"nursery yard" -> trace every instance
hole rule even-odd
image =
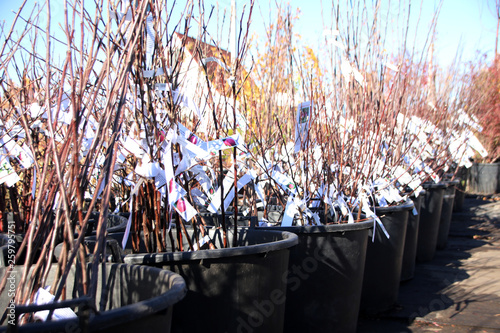
[[[415,278],[401,285],[397,309],[377,319],[360,319],[357,332],[500,332],[500,202],[491,198],[486,199],[468,196],[465,201],[463,212],[454,212],[448,243],[445,250],[437,251],[433,261],[416,265]]]
[[[500,0],[495,1],[497,27],[494,60],[478,49],[478,60],[465,65],[459,51],[448,69],[440,67],[437,56],[444,47],[437,29],[441,0],[428,25],[419,22],[426,15],[408,0],[386,6],[383,1],[335,1],[317,13],[320,47],[312,46],[299,29],[300,8],[278,1],[266,12],[257,0],[231,1],[231,12],[208,0],[174,2],[162,0],[23,0],[11,20],[0,22],[0,280],[0,332],[16,329],[38,332],[68,331],[71,325],[85,331],[128,332],[170,330],[174,332],[500,332],[500,197],[473,197],[455,196],[457,190],[484,194],[499,193],[496,180],[500,172],[500,59],[497,47],[500,33]],[[260,38],[251,27],[253,16],[270,13]],[[425,44],[409,38],[413,30],[425,33]],[[452,216],[453,202],[460,202],[459,211]],[[420,261],[412,279],[415,258]]]

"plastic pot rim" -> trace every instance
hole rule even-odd
[[[171,261],[186,261],[208,259],[214,259],[266,253],[289,248],[298,244],[298,236],[293,233],[285,231],[269,230],[244,227],[239,227],[238,230],[247,230],[250,232],[256,232],[273,233],[276,235],[281,235],[282,239],[259,244],[241,246],[228,248],[200,250],[196,251],[170,252],[144,253],[129,254],[124,257],[125,263],[132,264],[146,264],[163,263]]]
[[[427,182],[420,185],[425,189],[437,189],[446,188],[448,185],[442,182],[438,183],[431,183]]]
[[[414,208],[414,204],[412,200],[411,199],[407,199],[404,203],[392,206],[382,207],[375,207],[375,212],[378,216],[378,212],[383,214],[397,212],[403,211],[410,210]]]
[[[360,230],[367,229],[373,227],[374,218],[370,218],[365,221],[352,223],[340,223],[324,225],[295,226],[288,226],[284,227],[280,226],[262,227],[258,227],[259,230],[281,230],[294,233],[325,233],[342,232]]]
[[[423,189],[418,192],[419,193],[418,197],[415,194],[415,192],[411,193],[411,195],[408,194],[410,194],[410,192],[406,192],[403,194],[408,195],[410,196],[408,197],[411,198],[416,199],[420,197],[425,195],[427,191],[424,189]]]
[[[460,184],[460,180],[456,179],[452,180],[443,180],[442,182],[446,184],[447,186],[448,187],[455,186]]]

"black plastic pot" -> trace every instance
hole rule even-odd
[[[123,250],[122,252],[121,243],[116,239],[112,237],[116,234],[109,234],[105,241],[105,249],[106,261],[114,262],[117,263],[122,262]],[[95,236],[89,236],[84,238],[83,243],[87,250],[86,258],[86,262],[91,262],[93,258],[93,255],[97,241]],[[54,257],[58,262],[62,253],[63,247],[63,243],[59,243],[54,249]],[[118,238],[123,238],[123,234],[118,234]],[[76,245],[76,239],[75,242]]]
[[[457,179],[453,181],[443,181],[447,186],[444,193],[443,198],[439,228],[438,233],[437,243],[436,245],[437,249],[445,249],[448,237],[452,218],[454,201],[455,201],[456,186],[460,183]]]
[[[221,227],[222,225],[222,214],[218,212],[216,213],[206,212],[202,212],[198,215],[203,218],[204,225],[210,226]],[[238,214],[238,218],[237,222],[239,227],[247,227],[251,226],[251,216],[244,216],[240,211]],[[234,225],[234,212],[229,210],[225,212],[226,224],[228,228]]]
[[[0,233],[0,267],[5,267],[9,265],[9,260],[13,260],[19,246],[19,240],[23,241],[19,234],[14,234]]]
[[[123,216],[115,214],[108,214],[107,223],[107,232],[110,233],[117,232],[121,232],[125,231],[128,220]],[[95,220],[95,225],[96,227],[97,226],[99,215],[99,213],[92,213],[91,218]],[[96,234],[95,226],[92,232],[94,235]]]
[[[15,262],[17,264],[24,264],[25,257],[24,253],[20,258],[15,258],[19,249],[24,239],[25,234],[17,233],[0,233],[0,267],[6,267],[16,259]]]
[[[499,173],[499,169],[500,163],[474,163],[470,170],[468,181],[468,187],[467,192],[474,194],[491,195],[497,193],[498,177]]]
[[[283,231],[259,230],[247,228],[238,228],[238,247],[221,249],[222,229],[210,228],[211,239],[215,241],[217,249],[188,252],[177,252],[146,254],[131,254],[124,257],[125,263],[155,266],[171,270],[180,274],[186,281],[188,292],[185,299],[177,305],[174,311],[172,332],[281,332],[283,329],[286,293],[286,275],[289,257],[289,249],[298,243],[298,238],[295,234]],[[229,244],[232,244],[232,233],[228,232],[229,236]]]
[[[123,237],[127,222],[128,222],[127,218],[123,216],[115,214],[108,214],[106,230],[107,230],[108,238],[106,241],[106,256],[112,256],[112,262],[120,262],[122,253],[121,248],[121,241]],[[91,259],[96,242],[96,229],[99,217],[99,212],[92,212],[88,223],[89,223],[84,242],[84,244],[88,250],[87,260]],[[62,250],[63,243],[59,243],[54,250],[54,255],[57,261],[59,260]],[[75,238],[78,236],[76,233]]]
[[[415,209],[409,212],[408,216],[408,220],[403,255],[401,273],[401,281],[408,281],[414,277],[417,249],[419,225],[420,221],[421,211],[421,206],[423,199],[425,195],[425,190],[420,191],[418,196],[413,195],[409,197],[413,201]]]
[[[279,205],[268,205],[267,208],[267,215],[266,219],[269,223],[276,224],[280,224],[283,217],[283,207]],[[256,213],[258,213],[258,221],[262,221],[264,218],[264,210],[260,210]]]
[[[285,332],[356,332],[367,242],[369,229],[373,227],[373,219],[364,222],[336,224],[316,226],[266,227],[261,229],[282,230],[292,232],[299,236],[299,244],[290,250],[285,318]]]
[[[461,212],[463,209],[465,198],[465,180],[459,180],[459,182],[458,186],[456,186],[455,194],[455,198],[453,206],[453,211],[456,212]]]
[[[78,318],[27,324],[15,327],[18,332],[115,332],[119,333],[134,332],[170,332],[173,306],[186,295],[186,286],[184,281],[179,275],[166,270],[148,267],[120,264],[106,264],[106,285],[102,284],[101,266],[100,266],[98,286],[97,303],[98,315],[85,308],[88,304],[88,298],[78,296],[82,285],[76,281],[74,271],[70,273],[67,282],[66,299],[75,306],[79,306]],[[2,310],[6,308],[10,300],[7,289],[0,295],[0,305]],[[20,279],[23,266],[16,266],[16,284]],[[49,275],[48,284],[54,279],[56,264]],[[18,306],[14,312],[18,316],[27,308]],[[0,268],[0,278],[6,274],[6,268]],[[8,326],[1,326],[0,331],[3,332],[7,330]],[[34,311],[41,310],[40,305]]]
[[[421,213],[419,224],[419,228],[417,248],[417,261],[424,262],[432,260],[435,254],[440,221],[444,192],[447,186],[445,183],[425,183],[422,185],[426,192],[422,202]]]
[[[106,229],[108,233],[117,233],[125,231],[128,220],[123,216],[115,214],[108,214],[107,219],[107,224]],[[92,212],[89,219],[87,231],[86,235],[88,236],[92,235],[96,235],[97,231],[96,230],[98,224],[99,216],[99,212]]]
[[[455,199],[453,210],[455,212],[461,212],[463,209],[467,186],[467,180],[469,176],[469,169],[464,167],[460,167],[457,173],[457,178],[455,179],[459,180],[459,184],[456,186]]]
[[[393,206],[376,208],[375,212],[380,219],[390,237],[388,239],[379,226],[375,229],[375,238],[372,243],[373,228],[369,234],[370,238],[368,243],[362,292],[360,310],[362,314],[371,315],[375,315],[393,308],[398,296],[401,275],[402,259],[408,219],[408,215],[414,207],[412,200],[407,200],[404,204]]]

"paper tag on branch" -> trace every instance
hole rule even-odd
[[[178,123],[179,136],[177,138],[177,143],[184,147],[193,153],[197,158],[201,159],[205,159],[210,157],[208,150],[208,143],[204,141],[189,130],[180,123]]]
[[[48,290],[50,286],[44,288],[39,288],[35,294],[33,302],[36,305],[42,305],[49,304],[54,302],[55,296],[51,294]],[[63,308],[58,308],[53,311],[52,315],[51,320],[55,321],[65,319],[74,318],[78,318],[71,308],[67,307]],[[46,321],[50,311],[48,309],[43,311],[38,311],[34,313],[35,320],[42,321]]]
[[[256,193],[258,197],[261,201],[261,203],[264,207],[266,205],[266,201],[264,193],[264,182],[261,181],[259,182],[254,183],[254,188]]]
[[[143,70],[143,77],[146,78],[151,78],[165,74],[162,68],[158,68],[158,69],[147,70]]]
[[[365,83],[363,75],[359,72],[357,68],[353,67],[349,61],[344,55],[342,58],[341,67],[341,71],[346,81],[350,82],[351,80],[351,76],[354,76],[354,78],[363,88],[365,84]]]
[[[8,134],[4,134],[0,139],[0,147],[3,147],[6,154],[12,158],[16,158],[22,166],[24,168],[29,168],[34,162],[31,152],[28,148],[25,143],[21,146],[18,145],[15,140],[11,138]]]
[[[477,138],[476,136],[471,133],[470,134],[468,138],[468,145],[478,152],[483,158],[489,155],[488,154],[488,153],[484,147],[481,143]]]
[[[246,185],[255,178],[255,174],[251,173],[250,173],[243,175],[237,182],[237,190],[238,192]],[[235,195],[234,186],[233,187],[229,192],[224,201],[224,211],[226,211],[229,205],[233,200]]]
[[[416,190],[420,187],[421,183],[421,180],[417,178],[416,178],[409,183],[408,184],[409,187],[416,192],[418,191]],[[418,193],[415,195],[418,196]]]
[[[149,159],[148,155],[144,155],[143,159],[141,164],[136,166],[135,171],[137,174],[148,179],[156,177],[156,175],[162,171],[162,170],[158,162],[151,162]]]
[[[23,168],[29,168],[35,162],[33,156],[26,143],[24,141],[23,145],[18,152],[16,156]]]
[[[210,202],[208,207],[207,208],[210,212],[215,213],[218,211],[221,205],[221,193],[222,189],[220,189],[223,187],[224,189],[223,197],[225,198],[232,187],[232,185],[234,181],[234,175],[231,172],[227,173],[223,180],[223,185],[221,188],[221,185],[213,195],[209,196]]]
[[[288,191],[293,194],[296,194],[297,190],[295,186],[295,184],[292,179],[284,174],[277,171],[273,171],[272,175],[271,173],[271,178],[277,183],[286,191]]]
[[[152,60],[154,50],[155,40],[155,35],[154,24],[153,15],[149,13],[146,19],[146,68],[150,68],[153,58]]]
[[[239,134],[235,134],[228,137],[222,139],[214,140],[208,142],[208,150],[212,156],[215,156],[218,151],[239,146],[240,145],[242,140],[240,135]]]
[[[282,221],[281,226],[285,227],[292,226],[294,219],[295,215],[298,211],[297,206],[294,200],[294,196],[290,195],[288,198],[283,217]]]
[[[204,168],[201,166],[197,165],[192,168],[191,171],[194,174],[195,178],[199,183],[205,193],[208,194],[210,193],[210,189],[214,189],[213,188],[212,182],[210,178],[205,172]]]
[[[438,183],[440,180],[440,178],[430,167],[426,165],[424,168],[424,170],[430,177],[434,182],[434,183]]]
[[[132,210],[134,206],[134,197],[138,191],[140,187],[144,182],[144,179],[141,178],[137,183],[138,184],[132,184],[132,190],[130,194],[130,209],[132,212]],[[127,224],[122,241],[122,248],[125,249],[128,239],[130,232],[133,214],[129,214],[129,218],[128,219]]]
[[[172,157],[171,151],[172,145],[171,141],[167,141],[167,146],[166,150],[163,154],[164,172],[164,178],[167,185],[168,195],[168,200],[170,205],[172,205],[185,195],[186,195],[186,191],[178,184],[175,182]],[[171,138],[170,131],[166,136]]]
[[[196,209],[184,198],[183,197],[179,199],[173,204],[174,208],[185,221],[190,221],[197,213]]]
[[[308,101],[309,102],[304,102],[298,105],[297,110],[296,116],[295,137],[295,153],[297,153],[305,148],[305,145],[308,139],[308,135],[310,123],[312,107],[313,107],[312,102]]]
[[[411,183],[412,182],[412,178],[410,174],[402,167],[398,165],[394,171],[394,176],[401,185],[407,185]]]
[[[125,141],[122,145],[122,147],[121,151],[125,150],[127,153],[123,154],[126,155],[129,153],[133,154],[136,157],[140,159],[141,159],[145,152],[143,148],[142,141],[143,140],[138,139],[134,139],[130,137],[127,137]]]
[[[204,237],[199,240],[199,247],[197,243],[193,244],[193,247],[195,251],[199,250],[201,248],[207,243],[211,241],[210,237],[207,235],[204,236]]]
[[[348,216],[348,223],[354,223],[354,219],[352,215],[352,213],[348,206],[343,197],[343,195],[339,194],[337,197],[337,202],[341,210],[342,217],[343,216]]]
[[[187,193],[177,182],[175,182],[174,178],[172,178],[167,182],[168,194],[168,200],[171,205],[174,205],[180,198],[184,197]]]
[[[387,207],[388,205],[387,201],[385,197],[381,192],[377,192],[376,194],[375,192],[375,196],[377,200],[379,206],[382,207]]]
[[[184,148],[190,151],[193,155],[193,157],[195,157],[202,160],[206,159],[210,157],[210,155],[207,150],[203,149],[201,145],[194,144],[193,142],[181,136],[180,135],[177,139],[177,143],[183,147]]]
[[[165,178],[166,182],[169,182],[171,178],[172,180],[174,177],[173,165],[172,148],[172,140],[167,140],[169,139],[173,139],[175,135],[173,130],[171,128],[167,133],[166,138],[167,138],[166,142],[166,146],[165,150],[162,154],[163,161],[164,167]]]
[[[192,188],[190,192],[192,198],[195,204],[199,206],[205,206],[206,202],[206,200],[209,198],[198,188]]]
[[[32,103],[29,108],[31,118],[35,119],[36,118],[40,116],[44,113],[44,108],[43,108],[37,103]]]
[[[378,224],[387,238],[389,240],[390,236],[382,222],[378,216],[370,209],[366,195],[361,194],[363,195],[360,195],[361,206],[362,211],[365,213],[367,217],[375,219],[374,220],[374,227],[373,231],[372,242],[375,240],[375,236],[376,226]]]
[[[11,187],[12,186],[20,180],[20,178],[16,172],[14,170],[9,162],[7,157],[1,155],[0,160],[0,184],[6,183],[7,187]]]
[[[166,184],[166,180],[164,176],[164,172],[158,172],[154,178],[155,180],[155,186],[157,190],[161,190],[162,188],[164,189]],[[161,194],[165,194],[167,193],[163,193]]]
[[[219,59],[215,57],[209,57],[201,60],[202,64],[206,66],[207,63],[211,62],[215,62],[221,66],[225,71],[230,72],[229,68],[224,64],[224,62]]]

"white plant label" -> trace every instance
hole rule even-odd
[[[306,143],[308,139],[308,133],[310,124],[311,114],[312,109],[313,105],[309,100],[308,102],[304,102],[298,105],[297,110],[296,116],[295,137],[295,153],[297,153],[305,148]]]

